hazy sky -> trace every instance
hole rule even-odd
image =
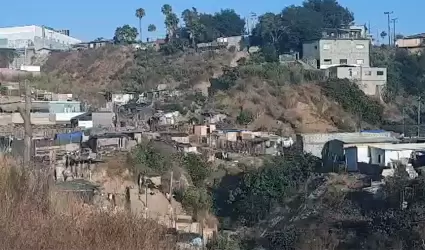
[[[90,40],[99,37],[111,38],[116,27],[124,24],[128,24],[138,27],[138,21],[135,16],[135,9],[141,7],[146,10],[146,16],[143,21],[143,29],[145,35],[148,24],[152,23],[156,25],[158,30],[153,36],[162,36],[165,34],[163,16],[160,9],[163,4],[170,4],[179,16],[184,9],[194,6],[201,12],[215,12],[225,8],[235,9],[240,15],[247,16],[251,11],[260,14],[268,11],[278,12],[288,5],[301,3],[301,0],[289,0],[285,1],[271,0],[254,1],[244,0],[184,0],[150,1],[125,0],[121,1],[109,0],[76,0],[68,1],[46,0],[29,0],[11,1],[3,0],[2,7],[3,11],[0,17],[0,27],[28,25],[45,25],[57,29],[71,29],[71,36],[84,40]],[[387,20],[384,11],[394,11],[393,16],[399,18],[396,30],[406,35],[411,34],[425,32],[423,24],[425,4],[425,0],[340,0],[339,2],[354,12],[356,23],[362,24],[370,22],[372,35],[387,29]]]

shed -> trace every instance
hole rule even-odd
[[[55,135],[54,139],[56,144],[63,145],[63,144],[76,143],[81,143],[82,141],[83,136],[83,132],[79,131],[75,131],[77,132],[67,133],[59,133]]]
[[[87,144],[90,149],[95,153],[97,153],[101,150],[114,149],[114,150],[119,149],[127,149],[129,138],[127,135],[120,133],[106,133],[106,134],[91,136],[88,141]]]
[[[345,155],[347,167],[349,171],[358,171],[361,165],[366,165],[370,167],[374,166],[385,167],[390,167],[393,162],[400,161],[407,161],[411,158],[413,153],[418,152],[425,152],[425,143],[411,143],[395,144],[383,143],[385,144],[352,146],[345,149]]]

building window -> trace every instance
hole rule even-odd
[[[340,64],[347,64],[347,62],[348,64],[347,59],[340,59]]]
[[[365,71],[365,75],[367,76],[371,76],[372,74],[372,72],[370,71]]]
[[[383,76],[384,75],[384,71],[377,71],[377,75],[379,76]]]
[[[362,44],[357,44],[356,47],[358,49],[363,49],[366,47]]]
[[[324,64],[327,65],[331,65],[332,64],[332,60],[330,59],[324,59]]]
[[[356,62],[356,64],[361,65],[365,64],[364,63],[364,60],[362,59],[357,59]]]
[[[328,44],[324,44],[323,47],[324,50],[329,50],[330,49],[330,45]]]

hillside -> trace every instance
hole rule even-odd
[[[100,100],[102,96],[95,94],[106,90],[115,91],[141,91],[155,89],[161,84],[168,88],[185,90],[186,94],[198,91],[211,94],[204,106],[224,111],[235,119],[242,110],[249,112],[251,117],[247,123],[238,125],[254,129],[262,129],[278,131],[287,134],[294,132],[326,132],[340,130],[353,130],[357,127],[359,117],[352,111],[342,105],[341,100],[330,95],[326,95],[326,89],[322,83],[326,80],[320,72],[305,70],[295,65],[291,66],[282,66],[278,64],[268,63],[261,65],[252,63],[248,60],[238,60],[249,55],[242,52],[237,53],[224,50],[217,52],[205,52],[197,53],[193,51],[181,52],[169,55],[153,51],[136,51],[129,47],[110,46],[94,50],[54,53],[50,56],[42,68],[45,74],[36,81],[37,85],[43,88],[58,91],[69,91],[94,104],[98,103],[95,97]],[[367,127],[377,123],[377,121],[369,122],[363,118]]]

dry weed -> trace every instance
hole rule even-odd
[[[164,228],[159,227],[157,223],[139,218],[127,213],[112,214],[107,212],[102,212],[83,203],[74,197],[67,198],[60,192],[59,196],[63,199],[58,199],[58,194],[54,193],[48,183],[47,175],[41,171],[31,171],[18,167],[14,162],[7,159],[0,159],[0,235],[1,249],[50,249],[54,250],[69,249],[153,249],[169,249],[165,236]]]

